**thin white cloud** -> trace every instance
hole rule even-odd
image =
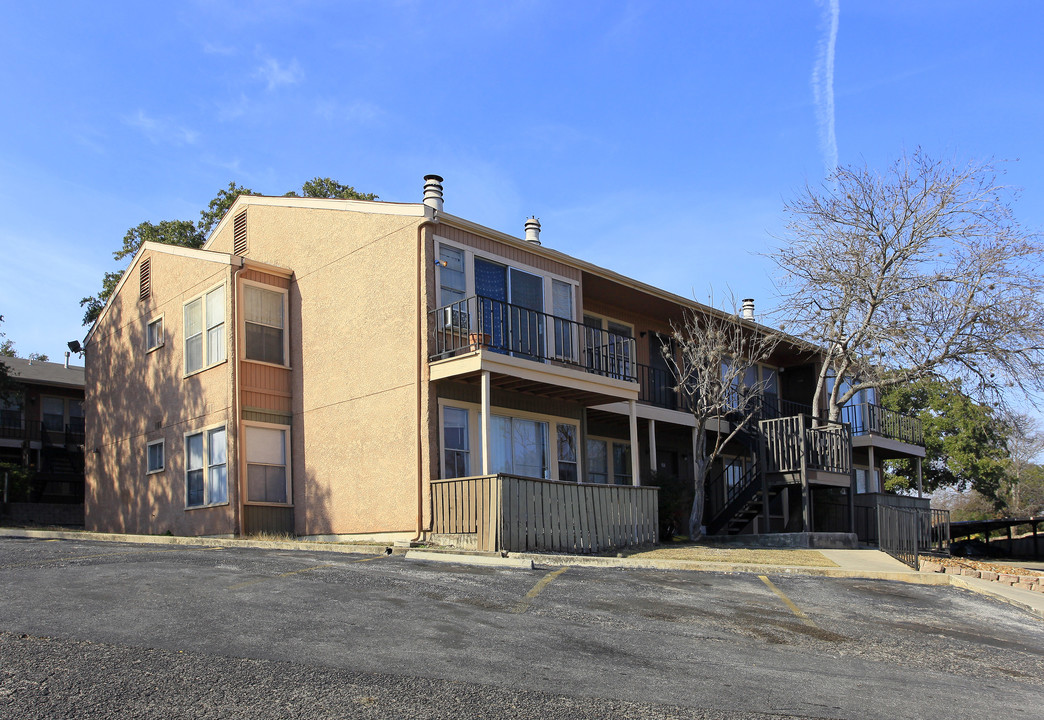
[[[817,56],[811,79],[818,126],[820,147],[826,172],[829,176],[838,166],[838,153],[835,126],[834,71],[836,44],[839,21],[839,0],[816,0],[824,9],[824,23],[827,31],[818,44]]]
[[[164,118],[157,118],[149,115],[143,110],[139,109],[136,113],[123,119],[125,124],[141,131],[151,142],[159,144],[190,145],[195,143],[199,137],[199,133],[172,120]]]
[[[202,49],[205,54],[227,56],[231,56],[237,54],[236,48],[230,46],[226,46],[215,43],[209,42],[203,42]]]
[[[304,78],[304,73],[296,59],[292,60],[285,66],[277,60],[269,57],[263,59],[262,63],[255,72],[254,76],[264,81],[269,92],[283,85],[291,85],[299,83]]]
[[[379,106],[373,103],[361,100],[345,104],[336,100],[324,99],[317,102],[315,110],[316,114],[325,120],[358,125],[365,125],[373,123],[385,114],[384,110]]]

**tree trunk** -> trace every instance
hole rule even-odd
[[[691,541],[696,542],[702,537],[703,519],[706,488],[705,481],[710,461],[705,458],[697,461],[694,466],[695,476],[694,498],[689,520],[688,534]]]

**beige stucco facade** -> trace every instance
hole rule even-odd
[[[665,337],[686,311],[721,313],[555,251],[442,212],[441,206],[326,199],[240,196],[200,251],[146,243],[138,252],[87,341],[87,527],[98,530],[195,535],[240,535],[264,530],[308,536],[402,539],[423,537],[433,529],[433,482],[458,476],[511,472],[512,462],[543,481],[640,485],[663,473],[691,480],[694,418],[671,397],[659,355]],[[223,357],[197,372],[186,372],[186,306],[222,287]],[[775,373],[780,402],[807,403],[811,390],[800,382],[810,369],[809,349],[790,346],[775,354],[759,372]],[[529,283],[541,305],[521,309],[506,297],[485,301],[480,268],[503,273],[504,283]],[[534,433],[538,466],[527,465],[513,433]],[[506,335],[537,329],[530,350],[504,345]],[[163,318],[163,345],[146,348],[147,324]],[[190,438],[204,453],[205,490],[199,490],[199,459],[191,460]],[[223,443],[224,465],[209,457],[214,432]],[[164,467],[155,469],[149,446],[163,441]],[[448,257],[461,267],[449,290]],[[142,264],[147,262],[149,292],[142,298]],[[219,311],[208,308],[206,338]],[[459,310],[450,308],[446,297],[464,298]],[[490,319],[493,308],[505,313],[500,321]]]

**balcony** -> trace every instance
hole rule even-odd
[[[635,339],[542,312],[480,296],[473,296],[429,312],[430,335],[429,361],[433,362],[461,356],[483,350],[503,357],[520,359],[557,367],[579,370],[585,373],[628,383],[636,382]]]
[[[853,436],[878,436],[917,446],[923,446],[924,440],[922,423],[919,418],[902,414],[875,404],[867,403],[860,403],[842,408],[841,419],[850,425]]]
[[[56,427],[46,422],[37,422],[23,423],[20,417],[2,417],[0,421],[0,440],[4,440],[20,442],[39,442],[43,445],[51,446],[64,445],[84,445],[84,423],[82,418],[73,418],[72,422],[63,426]]]
[[[820,425],[809,415],[802,415],[763,420],[759,424],[765,443],[766,469],[768,473],[797,476],[806,475],[809,480],[848,487],[851,468],[851,430],[847,424],[825,423]]]

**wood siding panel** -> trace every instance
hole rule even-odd
[[[576,281],[581,281],[581,270],[565,264],[504,243],[477,235],[468,231],[453,227],[446,224],[440,224],[435,235],[471,247],[480,253],[498,257],[509,261],[534,268]]]
[[[291,279],[263,272],[255,269],[247,268],[240,274],[240,278],[284,289],[289,289]]]

